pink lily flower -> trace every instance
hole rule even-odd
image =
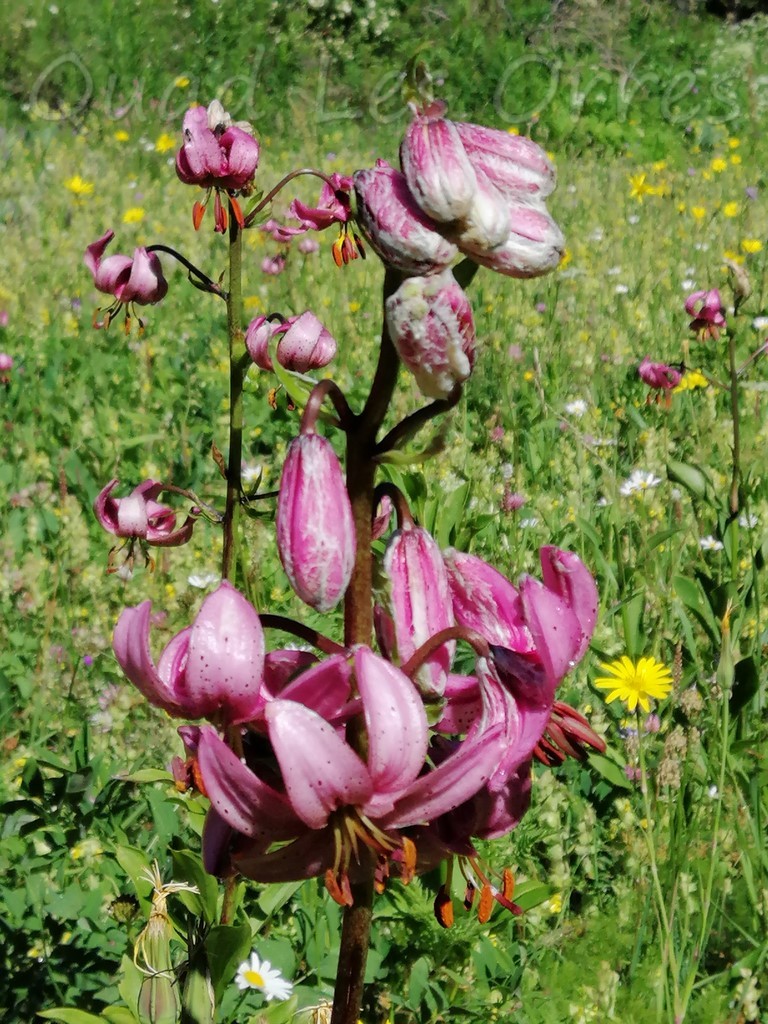
[[[133,304],[144,305],[157,303],[165,297],[168,287],[158,256],[142,247],[135,248],[133,258],[118,254],[103,258],[105,250],[114,237],[114,232],[110,229],[99,239],[86,248],[83,262],[92,274],[96,289],[114,296],[116,301],[109,307],[101,324],[94,321],[94,327],[108,327],[122,305],[126,307],[126,330],[130,323],[130,311]],[[138,323],[143,326],[140,318]]]
[[[350,217],[350,194],[353,187],[353,178],[335,172],[330,176],[331,184],[324,181],[317,205],[313,208],[295,198],[290,205],[288,215],[300,221],[300,230],[323,230],[335,224],[346,224]]]
[[[689,326],[692,331],[698,334],[701,341],[710,338],[716,340],[719,336],[720,330],[726,326],[725,312],[720,294],[718,289],[696,291],[687,297],[685,304],[685,310],[693,318]]]
[[[191,627],[185,628],[170,641],[156,665],[150,653],[149,634],[151,619],[151,601],[122,611],[114,632],[113,647],[117,659],[127,677],[153,705],[161,708],[174,717],[211,719],[229,724],[249,722],[263,705],[262,687],[265,657],[263,633],[257,611],[228,582],[223,581],[215,591],[206,597]]]
[[[261,316],[253,319],[247,329],[245,337],[246,347],[254,362],[262,369],[269,371],[274,369],[269,353],[270,340],[277,335],[281,335],[277,348],[277,358],[280,365],[295,372],[302,373],[328,365],[336,355],[337,343],[331,334],[311,311],[306,311],[298,316],[290,317],[282,323],[274,323]]]
[[[494,247],[473,243],[471,235],[459,236],[457,240],[459,248],[479,264],[497,272],[515,278],[530,278],[542,275],[556,268],[562,257],[565,247],[564,235],[542,203],[531,202],[527,204],[517,203],[509,206],[509,234],[503,243]]]
[[[429,216],[441,223],[459,221],[466,217],[472,206],[476,185],[474,172],[455,124],[444,117],[445,104],[438,100],[422,112],[416,111],[400,147],[400,163],[411,193],[421,209]]]
[[[427,766],[428,728],[422,700],[412,682],[400,670],[365,647],[357,647],[352,658],[368,740],[365,761],[314,707],[279,698],[268,703],[265,712],[268,735],[280,775],[273,785],[263,777],[260,763],[244,764],[209,727],[200,730],[197,765],[217,818],[249,841],[235,839],[230,855],[240,871],[257,880],[296,879],[326,873],[326,884],[339,902],[350,903],[349,881],[362,857],[387,858],[404,847],[398,829],[428,821],[460,805],[484,784],[498,759],[497,743],[501,730],[498,724],[432,769]],[[288,845],[270,851],[271,842],[292,839]]]
[[[470,303],[448,268],[438,275],[407,277],[395,293],[386,300],[385,315],[390,335],[401,360],[412,373],[422,394],[432,398],[445,398],[470,375],[475,355],[475,332]]]
[[[148,480],[137,486],[128,497],[114,498],[111,493],[120,481],[113,479],[103,488],[94,501],[94,511],[101,526],[116,537],[142,540],[153,546],[178,546],[185,543],[190,539],[196,518],[190,515],[180,527],[176,527],[177,514],[169,507],[158,503],[156,499],[165,488],[162,483]]]
[[[681,371],[675,367],[662,363],[652,362],[647,355],[638,367],[638,375],[642,381],[652,388],[659,390],[671,390],[678,386],[682,377]]]
[[[234,124],[216,100],[207,108],[200,106],[189,109],[183,119],[183,144],[176,156],[176,167],[178,176],[182,182],[206,188],[217,188],[234,191],[242,189],[252,181],[258,166],[260,149],[258,141],[246,130]]]
[[[385,263],[408,274],[423,275],[442,270],[452,262],[457,252],[456,247],[439,233],[439,226],[421,210],[408,188],[405,176],[381,159],[374,168],[358,171],[353,175],[358,207],[358,220],[373,248]]]
[[[0,384],[9,384],[14,363],[13,357],[4,352],[0,352]]]

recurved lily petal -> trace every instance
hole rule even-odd
[[[348,713],[351,696],[352,668],[348,656],[336,653],[303,670],[278,694],[281,699],[305,705],[331,723]]]
[[[258,882],[267,883],[293,881],[321,876],[333,866],[335,853],[334,835],[331,829],[308,830],[291,842],[272,851],[264,852],[258,843],[241,844],[233,851],[232,860],[241,874]]]
[[[222,172],[225,160],[217,139],[209,126],[207,109],[201,105],[188,110],[184,115],[182,129],[184,142],[176,157],[177,176],[185,183],[192,184],[202,184],[210,177],[218,177]]]
[[[526,622],[533,638],[538,657],[544,669],[549,683],[554,689],[575,663],[577,652],[582,645],[584,635],[576,615],[563,596],[530,577],[524,577],[519,586]]]
[[[540,549],[543,581],[546,587],[563,597],[578,620],[582,635],[573,657],[575,661],[580,660],[588,646],[595,628],[599,604],[599,596],[594,579],[588,569],[577,555],[548,544]]]
[[[212,805],[224,823],[236,831],[266,845],[273,841],[280,841],[292,838],[303,831],[304,825],[292,808],[289,800],[255,775],[221,739],[212,727],[205,726],[200,729],[197,752],[198,764],[206,791]]]
[[[356,648],[354,654],[355,675],[362,702],[367,730],[368,746],[367,764],[375,791],[373,797],[365,803],[365,813],[377,817],[386,805],[388,811],[392,805],[392,795],[396,794],[416,778],[425,764],[429,743],[426,713],[417,689],[408,677],[396,667],[367,648],[362,646]]]
[[[148,600],[137,606],[124,609],[119,618],[113,634],[113,648],[117,659],[125,675],[152,705],[162,708],[171,716],[180,716],[184,714],[166,680],[161,677],[153,661],[149,645],[149,634],[151,610],[151,601]]]
[[[452,549],[443,552],[455,617],[458,624],[476,631],[490,643],[522,653],[528,653],[534,651],[534,643],[525,621],[522,602],[517,588],[497,570],[479,557]]]
[[[373,791],[371,776],[365,764],[333,727],[313,711],[298,703],[278,699],[269,703],[265,710],[269,736],[279,764],[288,796],[296,813],[310,828],[319,829],[325,826],[331,813],[340,807],[348,805],[359,806],[369,799]]]

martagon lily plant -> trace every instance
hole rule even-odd
[[[516,585],[476,555],[441,547],[414,519],[402,492],[379,477],[381,466],[422,428],[457,405],[476,358],[476,335],[467,288],[479,266],[515,278],[536,277],[557,267],[564,241],[544,202],[556,183],[551,159],[533,141],[486,127],[450,121],[439,101],[415,104],[396,168],[382,160],[346,176],[301,169],[256,196],[259,145],[248,123],[235,124],[217,101],[186,113],[175,167],[181,180],[204,193],[191,208],[196,230],[212,198],[215,231],[228,237],[228,279],[225,288],[166,245],[150,245],[127,256],[104,256],[111,230],[89,246],[84,259],[97,287],[115,299],[95,325],[105,327],[124,305],[127,330],[133,305],[159,302],[167,291],[160,254],[180,260],[195,286],[226,301],[230,360],[229,441],[222,508],[211,508],[177,485],[146,480],[120,499],[114,479],[100,492],[94,507],[102,527],[125,542],[127,558],[110,553],[110,568],[130,579],[135,547],[184,544],[201,516],[223,529],[222,583],[205,599],[191,624],[153,655],[151,602],[124,609],[114,631],[114,652],[126,676],[150,703],[186,723],[179,730],[185,754],[173,763],[178,785],[196,788],[210,803],[203,835],[203,866],[225,883],[221,925],[233,922],[235,884],[240,875],[263,883],[320,877],[345,912],[331,1024],[355,1024],[359,1017],[375,893],[448,861],[448,880],[435,897],[436,918],[446,927],[452,921],[451,871],[459,870],[485,921],[495,903],[516,914],[511,873],[493,879],[479,858],[474,841],[509,834],[529,806],[532,758],[551,765],[603,744],[579,713],[556,699],[557,686],[585,653],[595,625],[599,598],[591,574],[576,555],[550,546],[541,549],[541,580],[525,576]],[[383,322],[376,369],[365,404],[354,410],[332,379],[307,386],[307,373],[333,360],[337,342],[312,311],[290,310],[242,322],[242,235],[265,221],[272,199],[299,174],[313,174],[323,181],[317,207],[293,200],[288,224],[269,226],[281,238],[330,229],[334,262],[341,268],[371,251],[383,264]],[[276,498],[276,545],[290,585],[304,604],[329,616],[326,633],[254,607],[239,590],[240,513],[246,498],[241,478],[244,376],[255,363],[261,373],[279,372],[299,410]],[[383,433],[402,362],[428,402]],[[216,1020],[207,965],[196,961],[187,971],[182,1003],[196,984],[208,993],[194,1020]],[[156,499],[163,492],[182,494],[194,503],[184,522]],[[302,650],[271,646],[268,635],[277,629],[304,642]],[[472,672],[456,670],[458,649],[471,653]],[[340,460],[328,436],[340,434],[346,455]],[[373,543],[384,541],[384,555],[375,557]]]

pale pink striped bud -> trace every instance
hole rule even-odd
[[[404,175],[380,159],[374,168],[358,171],[354,176],[358,220],[374,250],[385,263],[408,274],[427,274],[448,266],[457,254],[457,248],[439,234],[436,224],[421,209],[410,192]]]
[[[510,198],[517,197],[544,198],[554,190],[556,179],[555,168],[543,149],[531,139],[499,130],[467,123],[457,122],[455,126],[472,167],[486,176],[493,185]]]
[[[462,220],[472,207],[476,185],[475,174],[465,152],[460,136],[454,123],[442,116],[446,105],[439,100],[422,113],[416,115],[407,130],[400,148],[400,162],[410,191],[422,210],[437,221],[442,223]]]
[[[459,247],[476,262],[494,271],[516,278],[530,278],[547,273],[558,266],[564,250],[564,238],[558,226],[542,204],[515,204],[510,207],[510,234],[503,244],[490,249],[476,245],[466,238],[459,242]]]
[[[455,624],[447,575],[439,547],[427,531],[411,524],[405,524],[392,535],[384,555],[383,568],[389,584],[389,601],[398,656],[402,664],[407,661],[423,643],[439,631]],[[447,641],[430,655],[415,674],[414,680],[422,692],[442,695],[455,648],[455,641]]]
[[[386,300],[385,311],[387,326],[394,345],[404,364],[413,374],[422,393],[431,398],[445,398],[459,382],[468,379],[474,362],[475,330],[469,301],[450,270],[437,275],[410,277],[404,280],[396,292]]]
[[[283,469],[277,507],[276,526],[279,555],[286,573],[295,591],[304,602],[319,611],[327,611],[337,604],[349,584],[355,560],[356,540],[352,511],[340,464],[330,442],[318,434],[306,432],[293,439],[289,447]]]

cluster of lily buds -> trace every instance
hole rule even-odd
[[[266,651],[258,612],[226,581],[205,599],[193,624],[171,639],[156,663],[150,653],[151,602],[124,610],[114,633],[114,652],[127,677],[149,701],[177,718],[208,719],[211,725],[181,727],[189,769],[175,768],[182,784],[191,780],[212,802],[204,832],[204,863],[210,872],[223,876],[235,870],[262,882],[321,877],[340,904],[351,903],[351,883],[373,868],[381,885],[392,869],[405,880],[455,854],[467,860],[469,874],[477,875],[473,840],[503,836],[518,823],[529,802],[531,758],[548,751],[550,761],[602,744],[577,712],[553,701],[557,684],[584,654],[594,626],[598,599],[591,574],[576,556],[553,547],[541,549],[542,582],[524,576],[517,587],[481,559],[455,551],[442,552],[428,532],[406,520],[391,534],[381,565],[382,584],[376,620],[380,654],[362,644],[321,657],[295,650]],[[279,546],[292,584],[308,603],[322,610],[331,607],[347,587],[354,541],[338,524],[352,514],[317,493],[346,494],[330,444],[310,429],[295,439],[288,456],[278,512]],[[474,673],[452,672],[457,636],[471,639],[477,652]],[[300,528],[307,521],[329,541],[321,552]],[[502,885],[497,901],[513,908]]]
[[[274,367],[269,351],[271,339],[278,337],[276,357],[280,365],[289,370],[302,373],[328,365],[336,355],[337,343],[328,330],[310,310],[299,315],[276,321],[264,316],[258,316],[251,321],[246,331],[245,342],[248,351],[255,364],[264,370],[272,371]]]
[[[130,323],[130,312],[133,305],[144,305],[157,303],[165,297],[168,286],[157,254],[142,247],[136,248],[132,258],[121,254],[115,254],[104,258],[105,250],[115,236],[111,229],[85,249],[84,264],[92,274],[95,286],[99,291],[114,296],[115,301],[105,312],[99,323],[94,316],[94,327],[108,327],[121,307],[126,309],[125,325],[128,330]]]
[[[685,311],[693,318],[689,325],[690,330],[697,334],[701,340],[712,339],[717,340],[721,331],[726,325],[725,311],[719,290],[715,289],[696,291],[685,300]]]
[[[638,367],[638,375],[643,382],[653,389],[667,391],[671,390],[678,386],[682,378],[682,370],[678,367],[659,362],[652,362],[647,355]]]
[[[193,209],[193,222],[196,229],[200,226],[210,194],[214,192],[215,231],[224,233],[228,226],[227,211],[222,202],[221,193],[225,192],[231,211],[242,228],[244,218],[234,193],[248,191],[258,166],[260,147],[253,135],[253,128],[246,122],[234,123],[219,101],[215,99],[207,108],[200,106],[189,109],[183,119],[183,143],[176,156],[177,175],[182,182],[208,189],[208,195],[203,203],[195,203]]]

